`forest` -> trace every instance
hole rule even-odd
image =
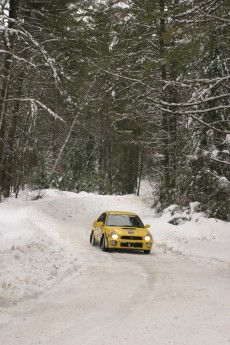
[[[0,4],[0,197],[1,201],[25,188],[37,189],[52,188],[76,192],[82,191],[121,195],[134,193],[139,194],[141,180],[145,178],[149,180],[153,189],[153,206],[159,212],[173,203],[185,209],[192,202],[200,202],[200,209],[208,215],[230,222],[230,15],[230,0],[2,0]]]

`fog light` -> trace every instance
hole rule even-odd
[[[117,244],[117,242],[116,241],[112,241],[110,242],[111,246],[116,246]]]
[[[146,247],[149,248],[151,248],[151,243],[146,243]]]

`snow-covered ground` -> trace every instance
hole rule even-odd
[[[29,192],[22,192],[17,200],[13,197],[0,204],[0,345],[30,345],[34,344],[51,345],[122,344],[129,345],[134,341],[138,344],[180,345],[185,344],[203,344],[213,345],[230,343],[230,331],[229,327],[230,313],[230,224],[218,220],[205,218],[195,212],[191,216],[191,221],[177,226],[168,223],[170,216],[168,210],[159,218],[151,207],[151,191],[148,187],[143,189],[140,197],[132,195],[120,196],[104,196],[82,192],[77,194],[55,190],[44,190],[42,199],[32,200],[34,195]],[[150,224],[154,240],[154,246],[150,256],[122,253],[104,253],[90,246],[89,239],[92,221],[102,212],[108,209],[137,212],[144,222]],[[141,297],[145,304],[141,305]],[[118,320],[124,320],[121,325]],[[203,324],[203,330],[198,331]],[[109,332],[105,333],[104,326]]]

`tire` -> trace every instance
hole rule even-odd
[[[94,232],[92,230],[90,237],[90,242],[92,246],[95,246],[96,243],[95,240]]]
[[[101,250],[105,252],[109,250],[108,249],[106,246],[106,242],[104,234],[101,240],[100,245]]]
[[[150,254],[150,250],[144,250],[144,254]]]

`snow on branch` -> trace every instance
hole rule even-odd
[[[187,79],[187,80],[182,82],[178,81],[172,81],[164,80],[162,81],[165,85],[166,84],[172,85],[179,86],[181,85],[190,87],[190,84],[208,84],[217,83],[225,81],[227,81],[230,79],[230,75],[225,75],[227,76],[212,78],[211,79],[205,78],[191,79]]]
[[[9,51],[5,50],[1,50],[0,48],[0,54],[3,53],[1,54],[6,54],[11,55],[14,59],[19,61],[24,62],[29,65],[33,67],[34,68],[36,68],[35,64],[34,64],[23,58],[21,58],[18,56]]]
[[[140,84],[144,85],[146,84],[142,81],[134,78],[126,77],[126,76],[111,72],[112,71],[108,71],[104,69],[100,69],[101,71],[106,73],[117,77],[120,78],[136,82],[136,83],[140,83]]]
[[[60,77],[59,79],[57,71],[54,65],[55,61],[54,59],[50,58],[49,54],[48,53],[44,48],[29,32],[25,30],[21,27],[21,29],[19,30],[15,30],[19,35],[19,33],[24,37],[25,37],[30,40],[33,45],[39,49],[43,57],[47,64],[51,69],[52,70],[54,79],[57,84],[61,83],[60,82]],[[11,31],[15,29],[10,29]]]
[[[211,112],[218,110],[225,109],[230,109],[230,105],[222,105],[214,107],[205,109],[192,110],[188,110],[184,112],[189,115],[190,114],[195,114],[199,113],[201,114]]]
[[[199,111],[190,112],[188,111],[184,112],[177,110],[175,111],[165,108],[162,107],[157,104],[156,103],[156,107],[163,112],[171,113],[171,114],[184,116],[188,116],[192,118],[194,120],[200,123],[206,127],[212,129],[217,132],[221,133],[230,134],[230,129],[229,131],[225,131],[217,128],[200,119],[194,115],[192,114],[196,113],[195,114],[199,112],[202,113],[203,113],[203,110]]]
[[[223,161],[216,158],[212,158],[210,157],[211,160],[216,162],[221,163],[228,165],[230,165],[230,162],[226,161]]]
[[[215,107],[204,109],[190,110],[186,110],[182,112],[176,110],[176,113],[184,115],[190,115],[188,116],[195,114],[202,114],[212,112],[217,110],[226,109],[230,109],[230,105],[220,105]],[[180,103],[169,103],[161,101],[160,102],[164,107],[164,105],[169,106],[180,107]],[[175,111],[170,111],[170,110],[166,108],[162,108],[163,111],[168,112],[175,113]],[[185,106],[190,106],[193,105],[189,103]],[[227,133],[229,133],[228,131]]]
[[[214,15],[206,14],[204,13],[205,16],[213,20],[222,22],[230,24],[230,19],[228,18],[221,17]]]
[[[7,102],[13,101],[26,102],[30,102],[32,107],[36,104],[38,105],[45,110],[52,116],[56,119],[58,119],[63,122],[65,123],[65,120],[62,118],[49,108],[38,100],[30,98],[10,98],[12,99],[8,99]]]
[[[228,94],[224,94],[207,98],[200,101],[195,102],[179,103],[169,103],[164,101],[160,101],[161,104],[163,105],[170,106],[174,106],[183,107],[199,105],[212,101],[219,99],[226,98],[230,98],[230,93],[226,93]],[[225,105],[224,107],[226,107]],[[211,110],[213,110],[212,108]]]
[[[51,179],[51,178],[55,172],[61,158],[67,145],[69,141],[75,126],[77,122],[78,118],[80,114],[81,113],[77,112],[71,126],[69,130],[69,132],[59,152],[58,157],[57,157],[52,169],[49,175],[49,179]]]

